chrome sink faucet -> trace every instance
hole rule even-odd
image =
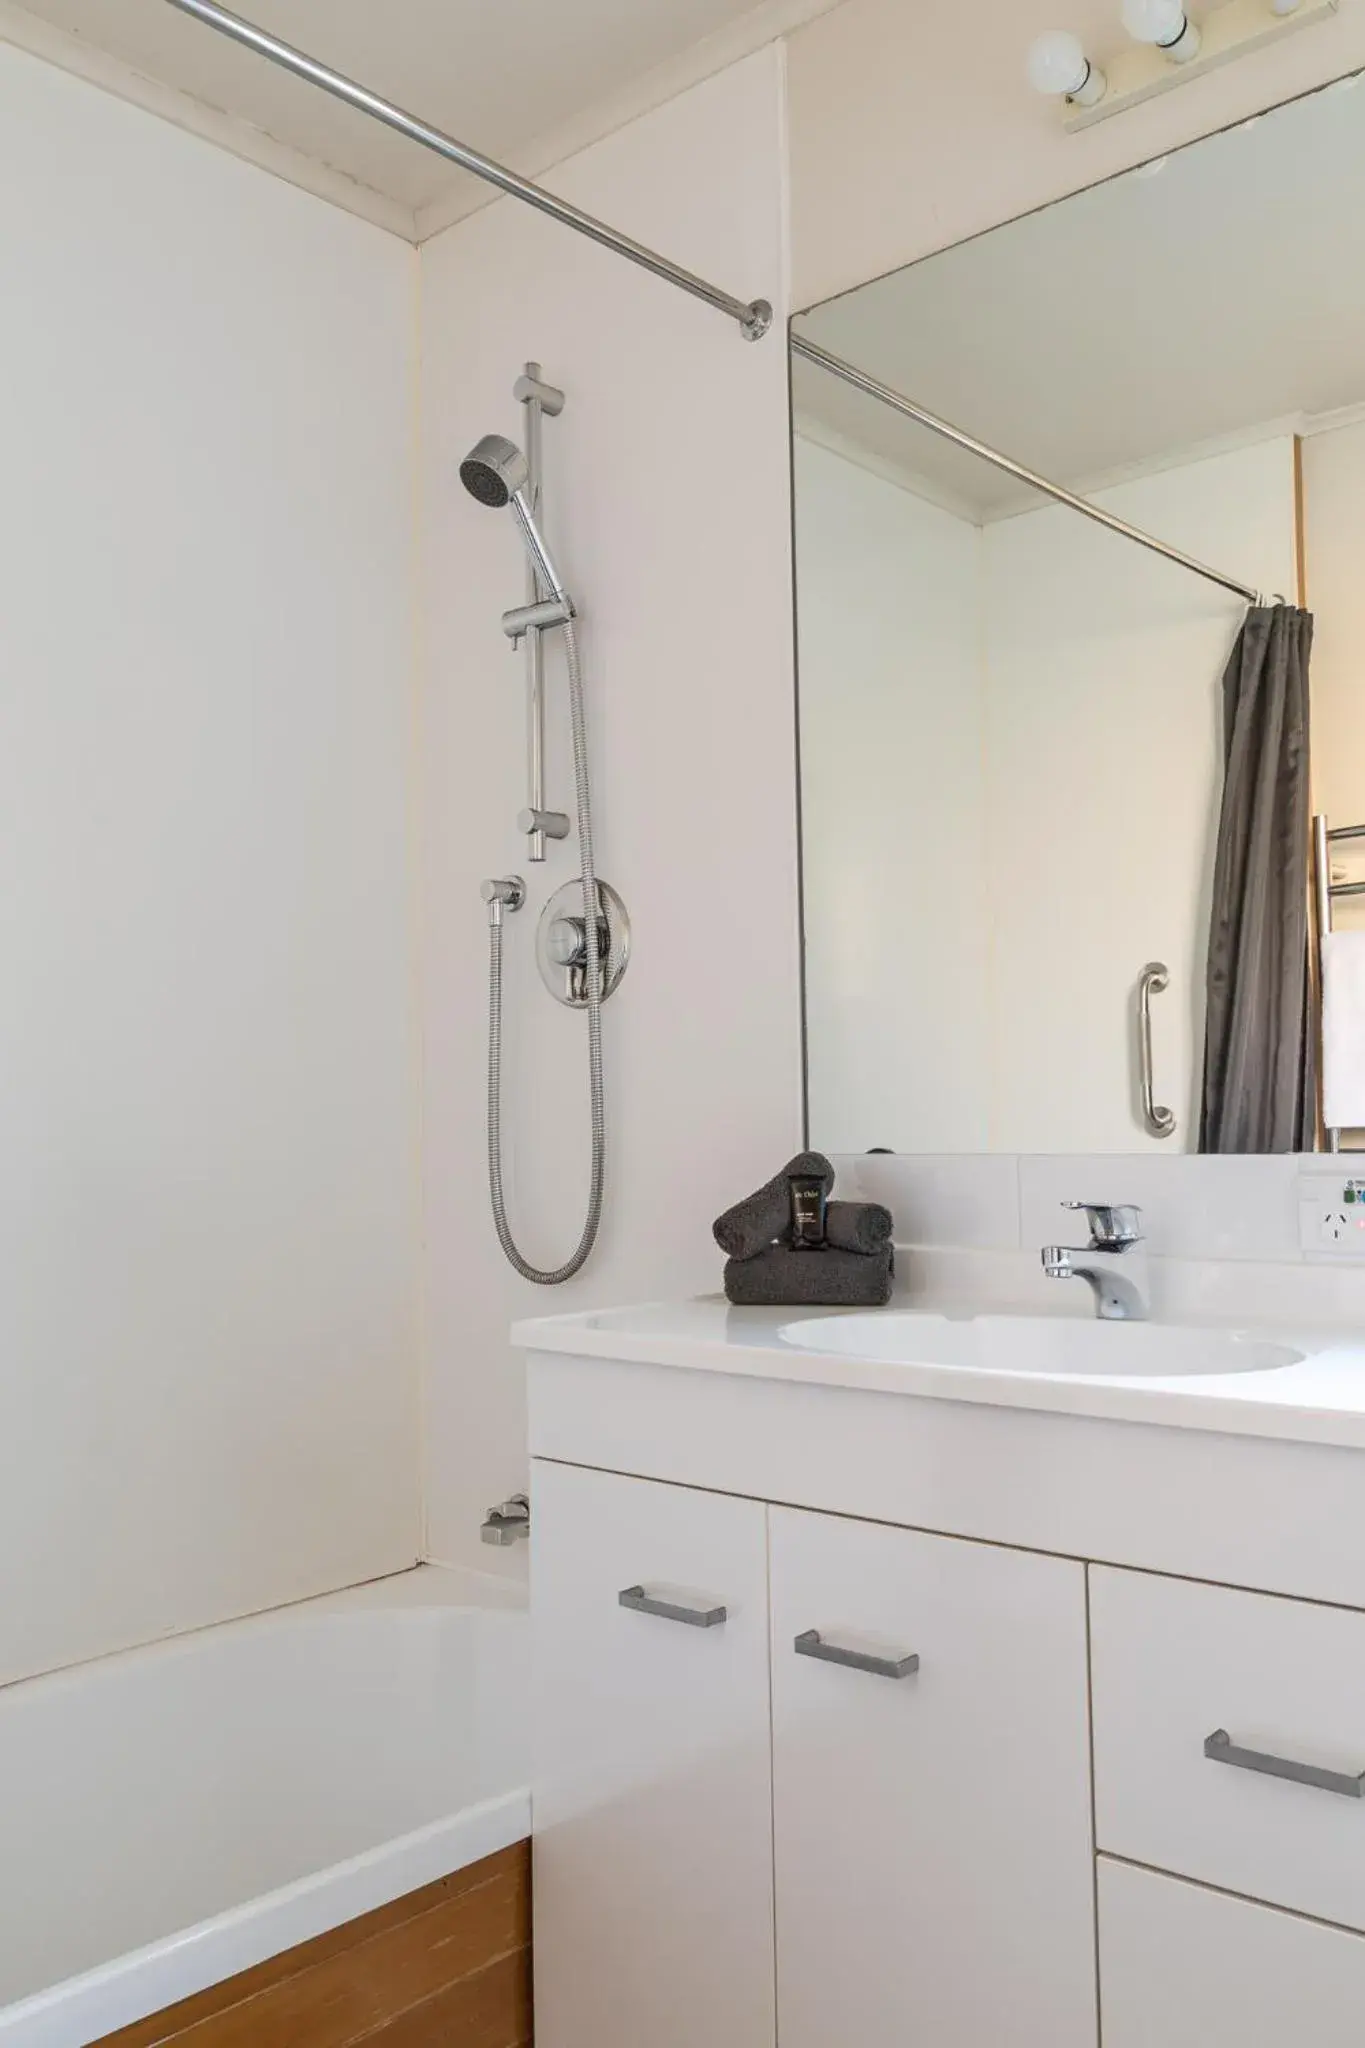
[[[1040,1254],[1044,1270],[1050,1279],[1084,1279],[1094,1295],[1097,1316],[1103,1320],[1145,1320],[1148,1316],[1146,1259],[1140,1226],[1141,1210],[1135,1206],[1067,1202],[1062,1205],[1069,1210],[1085,1212],[1090,1230],[1090,1243],[1086,1248],[1045,1246]]]

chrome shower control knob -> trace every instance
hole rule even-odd
[[[586,966],[587,959],[586,922],[581,916],[557,916],[550,922],[545,937],[545,953],[554,965],[565,968]],[[611,927],[606,917],[598,917],[598,950],[600,963],[608,960],[612,940]]]
[[[580,917],[556,917],[548,926],[545,938],[545,953],[556,966],[567,969],[585,963],[587,955],[586,930],[585,920]]]
[[[588,949],[581,880],[573,880],[556,890],[540,914],[537,936],[537,959],[543,982],[558,1001],[574,1008],[585,1008],[588,994]],[[630,951],[630,926],[624,903],[609,883],[597,881],[597,941],[600,994],[604,1001],[613,993],[624,973]]]

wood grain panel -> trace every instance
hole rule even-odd
[[[395,2048],[521,2048],[531,2040],[529,1844],[522,1843],[311,1941],[107,2038],[102,2048],[346,2048],[363,2041]]]
[[[529,1949],[505,1956],[406,2013],[386,2027],[381,2035],[382,2048],[528,2048],[532,2041],[532,2012]]]

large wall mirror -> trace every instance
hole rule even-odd
[[[1365,84],[1353,78],[817,307],[792,323],[808,1077],[811,1140],[826,1150],[932,1152],[1295,1151],[1324,1143],[1322,1079],[1345,1146],[1365,1121],[1365,954],[1365,798]],[[982,443],[1136,531],[1099,523],[961,443]],[[1319,992],[1319,899],[1330,931],[1326,1021]],[[915,408],[961,430],[962,441],[919,423]],[[1313,818],[1330,834],[1315,873]]]

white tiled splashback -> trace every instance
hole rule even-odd
[[[895,1217],[898,1244],[1002,1252],[1034,1251],[1046,1243],[1076,1242],[1077,1219],[1060,1205],[1067,1200],[1139,1204],[1149,1251],[1155,1257],[1206,1262],[1302,1263],[1297,1182],[1304,1173],[1339,1179],[1351,1163],[1333,1156],[1123,1156],[903,1155],[836,1155],[839,1193],[884,1202]]]

